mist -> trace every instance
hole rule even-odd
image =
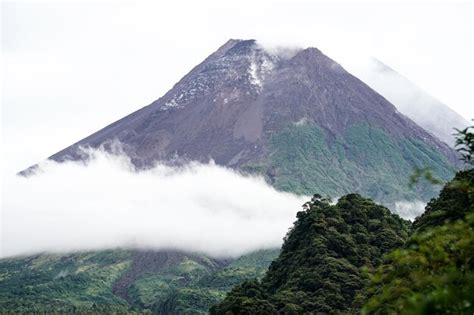
[[[33,175],[26,177],[15,175],[5,177],[3,181],[1,257],[48,252],[55,253],[116,248],[171,249],[202,253],[215,257],[235,257],[258,249],[279,248],[284,237],[296,218],[296,213],[310,197],[277,191],[261,177],[244,175],[211,162],[207,164],[192,162],[180,167],[157,164],[151,169],[138,171],[127,156],[117,149],[112,154],[102,150],[83,149],[84,161],[70,161],[59,163],[49,160],[41,162]],[[425,203],[421,201],[398,201],[392,210],[406,219],[412,220],[423,212]]]
[[[395,202],[393,212],[397,214],[405,219],[413,221],[414,219],[423,213],[426,206],[426,202],[419,200],[416,200],[412,201],[401,201]]]
[[[149,170],[136,172],[129,159],[123,155],[115,155],[100,150],[87,152],[91,158],[86,162],[69,162],[59,163],[48,161],[41,164],[36,175],[25,177],[13,175],[4,179],[2,238],[2,257],[43,252],[62,252],[120,247],[156,249],[174,249],[204,253],[213,256],[237,256],[258,249],[280,247],[284,236],[294,221],[296,213],[309,198],[276,191],[261,178],[241,175],[233,171],[212,163],[206,164],[191,163],[184,167],[174,168],[159,164]]]
[[[427,93],[419,87],[403,76],[376,59],[372,58],[362,58],[357,62],[353,62],[348,70],[355,75],[393,104],[403,114],[409,117],[419,125],[449,145],[454,147],[455,139],[453,135],[455,128],[462,129],[472,124],[470,122],[444,104]]]

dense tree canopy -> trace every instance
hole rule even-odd
[[[261,282],[253,281],[245,282],[232,290],[223,302],[211,308],[211,314],[227,314],[291,313],[312,312],[317,313],[346,312],[351,310],[354,297],[365,286],[367,279],[364,270],[367,266],[371,268],[378,265],[382,260],[383,254],[402,245],[409,233],[409,223],[396,215],[390,213],[388,209],[358,195],[350,194],[340,199],[335,206],[318,196],[305,205],[306,210],[298,212],[294,226],[287,235],[280,255],[271,265],[266,275]]]
[[[410,229],[410,223],[390,213],[387,209],[357,195],[353,194],[342,197],[335,206],[316,195],[297,215],[297,221],[287,235],[280,255],[271,265],[262,281],[248,281],[234,288],[221,303],[211,308],[211,314],[276,314],[327,313],[404,314],[473,314],[474,307],[474,170],[459,171],[452,181],[445,185],[438,197],[429,202],[423,215],[417,218]]]
[[[474,181],[474,170],[460,171],[454,179],[444,187],[438,198],[431,201],[426,208],[425,213],[414,222],[414,231],[404,247],[396,250],[387,255],[384,262],[372,277],[370,285],[365,291],[367,302],[362,313],[370,314],[375,312],[382,313],[425,314],[474,314],[474,308]]]
[[[46,254],[24,257],[15,257],[0,260],[0,314],[177,314],[206,314],[210,307],[224,298],[226,292],[239,283],[247,279],[262,277],[273,259],[277,257],[279,250],[262,250],[242,256],[237,259],[218,261],[205,256],[188,253],[122,250],[116,249],[104,251],[61,254]],[[131,271],[135,272],[136,278],[130,277]],[[122,292],[117,292],[116,287],[123,288]]]
[[[436,227],[446,223],[455,221],[460,219],[464,219],[467,214],[474,212],[474,170],[459,171],[453,180],[445,185],[445,186],[441,191],[439,197],[431,200],[426,207],[425,212],[414,221],[413,225],[414,231],[421,231],[431,227]]]

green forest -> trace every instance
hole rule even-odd
[[[318,195],[305,205],[307,209],[298,213],[296,222],[286,237],[280,255],[271,265],[262,280],[249,280],[235,287],[221,303],[211,308],[211,314],[296,314],[355,313],[372,314],[471,314],[474,310],[474,170],[460,171],[454,179],[445,186],[438,197],[427,205],[425,213],[412,224],[391,213],[388,209],[358,195],[352,194],[344,196],[334,206]]]

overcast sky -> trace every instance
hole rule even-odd
[[[154,4],[129,2],[113,3],[109,1],[99,4],[95,2],[65,3],[48,3],[2,2],[2,94],[3,170],[7,172],[18,171],[44,158],[125,115],[150,103],[162,95],[187,72],[230,38],[254,38],[268,45],[315,46],[348,68],[366,56],[374,56],[404,75],[421,87],[468,119],[474,118],[472,61],[473,51],[472,6],[469,2],[457,3],[453,1],[435,4],[413,4],[409,2],[386,4],[367,3],[333,4],[310,1],[267,2],[225,1],[158,1]]]

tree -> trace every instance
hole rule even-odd
[[[383,254],[402,245],[408,235],[409,223],[396,215],[390,213],[388,209],[356,194],[351,194],[340,198],[336,205],[331,205],[328,199],[316,194],[304,205],[303,210],[297,213],[297,220],[287,234],[279,257],[273,261],[262,281],[248,281],[234,288],[221,303],[211,308],[211,314],[259,314],[346,313],[352,310],[352,300],[365,285],[368,280],[363,266],[376,267],[382,260]]]
[[[462,155],[461,159],[468,164],[474,164],[474,159],[473,155],[474,149],[474,126],[470,126],[462,130],[456,129],[457,133],[455,135],[456,139],[455,144],[456,150]]]
[[[385,256],[384,262],[371,277],[371,282],[359,299],[366,301],[361,313],[366,314],[378,313],[383,314],[399,313],[408,314],[474,314],[474,168],[458,172],[453,180],[445,185],[438,198],[430,200],[423,214],[413,222],[412,234],[404,246]],[[474,135],[472,131],[473,127],[469,127],[463,130],[458,130],[456,144],[464,162],[469,165],[473,165]]]

